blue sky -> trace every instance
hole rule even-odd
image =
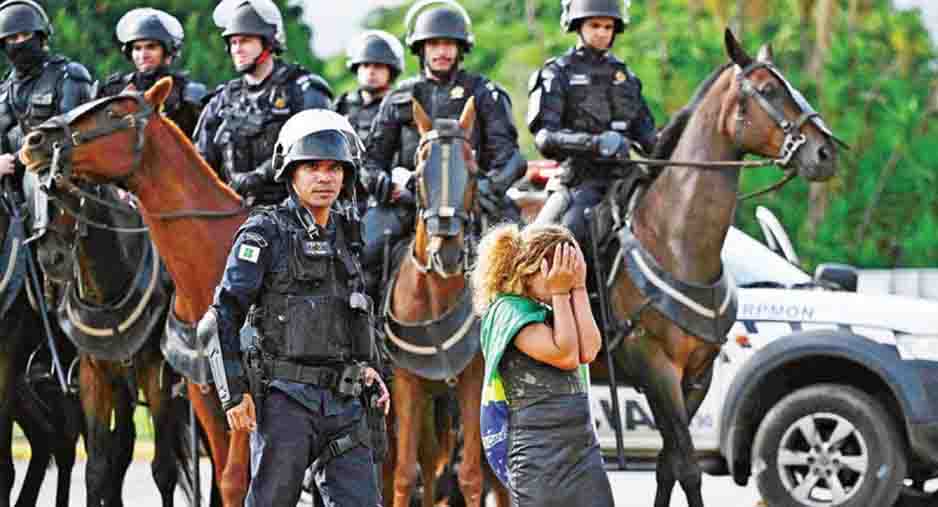
[[[316,28],[313,43],[316,53],[322,56],[330,56],[342,52],[352,38],[361,31],[360,23],[368,11],[375,6],[401,4],[408,0],[293,0],[289,3],[303,4],[304,8],[304,20]],[[923,16],[930,28],[934,40],[938,41],[938,0],[893,0],[895,5],[902,8],[918,7],[923,10]],[[559,0],[541,0],[545,1],[561,1]]]

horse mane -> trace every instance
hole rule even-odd
[[[706,94],[727,68],[731,66],[734,62],[728,62],[719,67],[704,81],[698,87],[687,105],[674,114],[670,120],[660,132],[659,137],[652,154],[654,159],[669,159],[677,145],[691,117]]]
[[[161,124],[165,125],[172,136],[177,140],[180,147],[186,155],[190,155],[192,159],[197,161],[197,166],[201,172],[223,192],[236,201],[243,201],[243,198],[239,195],[228,185],[221,180],[217,173],[204,159],[198,152],[193,143],[175,122],[163,115],[159,115],[159,120]]]

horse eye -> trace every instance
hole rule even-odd
[[[778,86],[771,83],[764,85],[762,91],[763,95],[764,95],[768,98],[772,99],[777,98],[778,94]]]

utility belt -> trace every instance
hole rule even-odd
[[[362,395],[364,384],[364,376],[365,366],[355,363],[342,366],[315,366],[276,358],[265,354],[256,348],[252,348],[244,354],[245,367],[251,386],[252,393],[262,396],[266,394],[266,390],[271,380],[281,380],[312,385],[329,390],[338,395],[357,397]]]

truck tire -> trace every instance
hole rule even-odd
[[[772,507],[847,507],[892,506],[901,492],[907,469],[904,443],[896,428],[896,422],[876,399],[851,386],[834,384],[819,384],[798,390],[779,401],[764,418],[756,434],[752,450],[753,469],[762,498]]]

